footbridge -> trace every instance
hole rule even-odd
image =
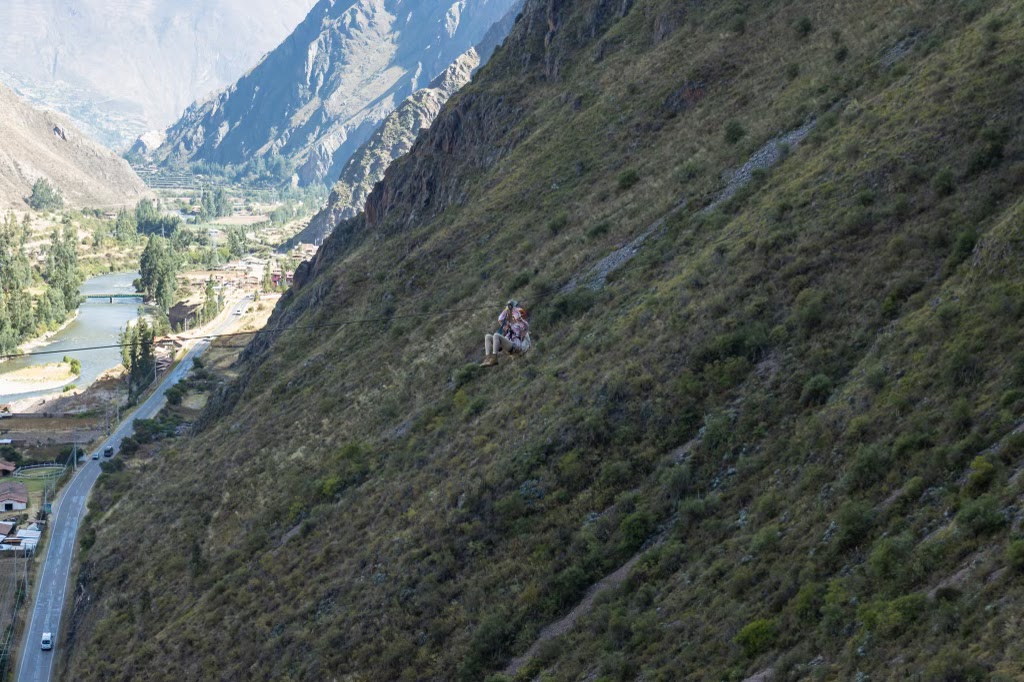
[[[89,300],[108,300],[109,303],[120,302],[133,299],[142,301],[143,297],[142,294],[134,293],[95,293],[91,294],[86,294],[85,298]]]

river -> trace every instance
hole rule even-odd
[[[77,318],[43,344],[32,348],[30,352],[55,351],[51,354],[27,356],[0,363],[0,375],[34,365],[59,362],[67,349],[115,344],[127,322],[137,319],[141,298],[121,299],[88,299],[80,306]],[[118,348],[66,353],[82,362],[81,376],[69,382],[83,388],[91,384],[105,371],[121,363],[121,356]],[[98,294],[135,294],[132,281],[138,277],[138,273],[117,273],[94,277],[84,282],[80,289],[81,295]],[[53,390],[0,395],[0,403],[53,393]]]

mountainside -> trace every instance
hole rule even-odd
[[[61,192],[67,205],[75,207],[104,207],[133,205],[149,193],[144,184],[124,160],[75,129],[68,118],[59,114],[32,108],[4,86],[0,84],[0,208],[26,209],[25,199],[30,195],[34,183],[41,178],[46,179]]]
[[[481,42],[459,57],[426,87],[413,93],[385,118],[368,140],[349,158],[331,192],[326,206],[311,219],[309,225],[293,240],[309,243],[320,243],[342,219],[353,217],[361,211],[374,184],[382,179],[385,171],[393,160],[408,152],[420,131],[430,125],[448,98],[470,81],[472,73],[488,60],[496,47],[508,33],[522,3],[517,2],[513,8],[505,17],[490,28]]]
[[[1024,6],[1010,0],[947,3],[544,0],[530,0],[505,43],[371,192],[365,213],[340,224],[277,307],[268,328],[287,329],[253,339],[231,383],[220,387],[194,436],[157,442],[103,475],[83,533],[81,568],[63,662],[68,679],[621,680],[1019,679],[1022,656],[1024,427],[1024,142]],[[534,347],[528,356],[481,369],[482,339],[509,295],[530,308]]]
[[[477,43],[494,23],[503,17],[516,0],[461,0],[454,4],[432,0],[359,0],[354,3],[321,0],[288,38],[239,81],[210,100],[193,105],[168,132],[167,142],[154,155],[159,161],[173,164],[190,161],[239,166],[282,155],[294,166],[301,183],[333,182],[352,153],[371,135],[381,121],[409,95],[449,66],[458,56]]]
[[[193,101],[234,81],[265,53],[275,47],[299,23],[316,0],[154,0],[147,2],[99,0],[6,0],[0,4],[0,24],[5,30],[0,46],[0,81],[16,88],[33,103],[41,103],[70,115],[83,130],[111,147],[126,148],[144,131],[165,128]]]

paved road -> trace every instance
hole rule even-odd
[[[166,391],[184,377],[191,368],[195,357],[202,353],[209,345],[209,341],[204,339],[193,346],[180,362],[146,401],[122,422],[112,435],[99,445],[100,461],[87,459],[72,480],[63,490],[50,518],[49,545],[29,626],[22,641],[17,680],[21,682],[48,682],[51,678],[56,650],[62,645],[58,635],[78,529],[85,512],[86,499],[101,471],[99,466],[104,448],[111,446],[118,452],[122,440],[133,432],[133,420],[153,418],[164,405]],[[247,296],[232,309],[226,318],[212,333],[220,333],[234,321],[236,310],[243,310],[252,300]],[[44,632],[54,633],[54,650],[44,652],[39,645]]]

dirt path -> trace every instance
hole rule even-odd
[[[538,654],[542,645],[548,641],[564,634],[574,628],[580,618],[590,613],[593,608],[594,602],[597,596],[605,591],[619,587],[623,583],[640,559],[651,549],[661,544],[664,538],[660,538],[653,544],[644,548],[618,569],[590,587],[583,598],[567,615],[543,628],[535,641],[525,653],[511,661],[504,671],[505,676],[514,676],[524,666],[534,659]]]

